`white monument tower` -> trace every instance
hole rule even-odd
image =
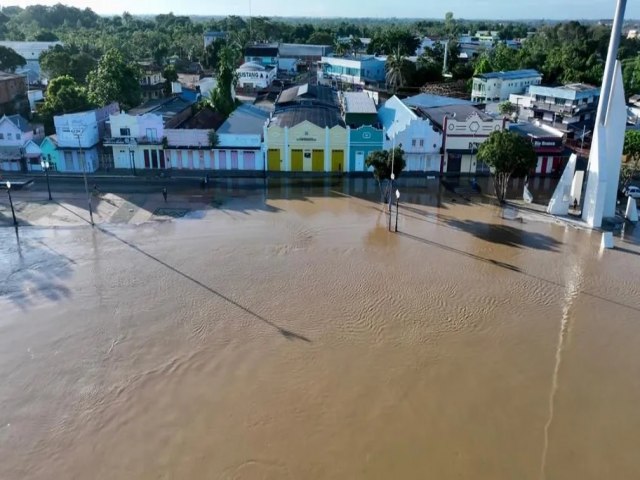
[[[601,226],[603,217],[611,217],[615,216],[615,210],[626,122],[626,108],[620,62],[616,60],[622,29],[626,0],[618,0],[611,35],[600,97],[597,111],[596,120],[589,160],[587,185],[585,193],[582,218],[590,226],[596,228]]]

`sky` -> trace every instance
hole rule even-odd
[[[428,0],[366,0],[309,0],[302,2],[287,0],[182,0],[178,2],[173,0],[11,0],[4,0],[2,4],[25,6],[36,4],[51,5],[60,3],[81,8],[88,7],[100,14],[120,14],[125,11],[134,14],[155,14],[172,12],[177,15],[237,15],[246,16],[250,13],[255,16],[373,17],[443,18],[446,11],[452,11],[457,18],[476,19],[595,19],[613,18],[616,0],[450,0],[446,1]],[[640,1],[629,0],[625,17],[629,19],[640,19]]]

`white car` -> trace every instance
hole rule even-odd
[[[636,199],[640,198],[640,187],[634,186],[628,186],[624,191],[625,195],[633,198]]]

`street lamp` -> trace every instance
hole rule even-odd
[[[79,157],[82,156],[82,165],[84,181],[85,189],[87,197],[90,220],[91,225],[94,226],[94,222],[93,218],[91,197],[89,193],[88,186],[86,171],[86,159],[83,153],[81,143],[81,136],[84,131],[86,127],[82,128],[75,128],[71,129],[71,133],[76,137],[78,141],[79,151]]]
[[[15,214],[14,206],[12,201],[11,192],[10,194],[11,188],[11,182],[7,180],[6,185],[7,191],[9,198],[12,214],[14,226],[17,227],[18,223]]]
[[[395,232],[398,232],[398,228],[399,204],[400,193],[398,189],[397,188],[395,192],[396,198],[396,217],[395,228]]]
[[[52,198],[50,186],[49,176],[48,172],[50,168],[50,163],[47,161],[42,160],[44,161],[41,161],[41,165],[42,169],[45,173],[47,184],[49,200],[51,202]]]

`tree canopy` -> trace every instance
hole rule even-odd
[[[620,188],[624,189],[624,188],[628,187],[632,179],[640,173],[640,131],[634,130],[627,130],[625,134],[623,154],[627,156],[626,162],[622,163],[620,174]]]
[[[4,71],[13,72],[19,67],[26,65],[26,60],[11,48],[0,46],[0,70]]]
[[[513,176],[522,176],[528,174],[537,165],[537,158],[533,146],[529,140],[513,132],[507,131],[495,131],[479,146],[477,158],[491,167],[496,196],[500,202],[504,202],[509,180]]]
[[[365,160],[365,164],[369,168],[373,167],[373,174],[375,179],[379,182],[391,179],[392,166],[393,164],[393,172],[396,179],[398,178],[406,166],[406,162],[404,158],[404,150],[400,147],[396,147],[395,150],[385,150],[373,151],[369,153]]]
[[[140,71],[137,65],[126,60],[122,53],[115,49],[111,49],[100,60],[95,70],[91,71],[88,76],[88,87],[89,99],[94,103],[100,106],[104,106],[116,100],[125,110],[138,105],[141,99],[141,90],[139,82],[140,76]]]
[[[81,52],[75,47],[56,45],[56,46],[43,52],[40,56],[40,65],[42,70],[47,74],[49,78],[54,78],[67,75],[73,77],[78,83],[84,83],[89,72],[95,68],[97,63],[95,59],[87,53]]]
[[[233,90],[237,82],[237,78],[235,70],[236,66],[236,58],[237,54],[232,47],[226,46],[221,51],[217,71],[217,82],[216,86],[212,92],[212,103],[217,110],[225,116],[229,116],[235,108],[235,101],[233,97]]]

